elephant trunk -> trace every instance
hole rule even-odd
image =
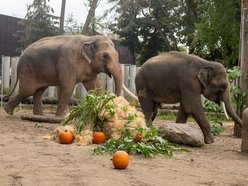
[[[118,96],[120,96],[122,92],[122,86],[123,82],[122,75],[121,67],[120,67],[119,63],[113,66],[107,67],[108,70],[112,75],[114,79],[115,83],[115,94]]]
[[[232,107],[230,92],[228,88],[226,92],[225,90],[225,95],[224,93],[222,101],[224,102],[226,109],[226,110],[228,114],[235,122],[241,126],[242,126],[243,122],[242,121],[238,116],[234,110],[233,105]]]

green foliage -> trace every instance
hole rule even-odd
[[[242,107],[245,101],[245,96],[247,95],[243,92],[242,92],[241,88],[237,85],[235,87],[234,83],[236,80],[242,76],[242,71],[239,66],[234,66],[233,68],[228,70],[228,78],[230,82],[231,85],[230,90],[232,97],[232,99],[236,106],[238,108]]]
[[[88,94],[84,100],[80,103],[72,108],[69,113],[66,117],[64,121],[63,120],[62,125],[71,124],[76,124],[77,131],[80,133],[84,128],[85,126],[90,125],[93,130],[96,131],[101,131],[102,129],[103,124],[105,123],[105,119],[102,119],[100,115],[103,109],[108,111],[110,113],[110,117],[113,117],[115,114],[115,110],[114,112],[115,105],[107,103],[116,97],[115,95],[108,93],[105,92],[101,93],[97,93],[92,91],[92,92]]]
[[[74,17],[73,13],[69,14],[68,15],[68,16],[66,20],[65,19],[65,24],[66,32],[68,32],[73,35],[77,35],[81,33],[82,31],[83,26],[82,25],[77,23],[77,22],[74,18]]]
[[[123,39],[122,43],[130,48],[134,55],[137,64],[143,64],[149,58],[163,52],[174,50],[181,50],[180,45],[186,46],[190,52],[212,61],[219,61],[228,67],[237,65],[239,48],[240,16],[240,1],[230,0],[210,0],[206,1],[202,0],[139,0],[135,1],[117,0],[108,0],[115,5],[110,9],[115,13],[114,20],[109,24],[109,28]]]
[[[238,78],[242,76],[242,71],[239,66],[235,66],[231,69],[228,69],[228,78],[231,84],[233,82]]]
[[[162,120],[168,120],[175,121],[176,119],[176,118],[175,114],[167,112],[164,112],[158,111],[157,116],[156,118]]]
[[[135,138],[132,134],[130,130],[126,128],[126,129],[123,130],[123,135],[122,139],[118,140],[111,138],[104,144],[93,149],[93,154],[112,154],[118,150],[123,150],[130,154],[141,154],[145,156],[146,157],[152,157],[156,155],[161,154],[169,156],[172,156],[174,151],[187,151],[187,149],[176,146],[171,144],[166,140],[159,136],[157,132],[154,128],[149,129],[141,128],[138,129],[139,133],[142,137],[142,140],[139,142],[135,142]]]
[[[211,101],[207,100],[205,100],[204,103],[204,107],[206,111],[207,113],[208,111],[208,117],[211,127],[211,132],[215,135],[217,135],[224,131],[223,122],[222,124],[223,118],[223,116],[221,107],[217,104]]]
[[[23,22],[25,29],[21,31],[16,31],[18,32],[14,35],[20,40],[18,41],[22,46],[22,48],[17,49],[19,52],[27,47],[27,46],[43,37],[50,36],[58,35],[59,33],[59,29],[57,26],[59,22],[59,17],[53,15],[50,13],[54,13],[54,11],[46,2],[50,0],[34,0],[32,4],[27,6],[27,13]]]
[[[240,1],[228,0],[210,0],[206,1],[198,0],[198,4],[197,8],[202,12],[200,18],[200,22],[196,24],[196,30],[193,43],[194,47],[194,53],[199,55],[209,60],[217,61],[221,61],[226,66],[230,66],[237,65],[239,53],[239,46],[240,24]]]
[[[137,114],[135,112],[134,114],[130,113],[129,113],[127,117],[127,119],[126,126],[130,125],[132,121],[133,121],[137,118]]]
[[[83,28],[83,24],[79,24],[74,18],[74,16],[72,12],[71,15],[70,13],[65,21],[65,25],[67,32],[68,32],[73,35],[77,35],[82,34]],[[100,32],[107,28],[106,27],[105,24],[102,23],[105,16],[104,14],[103,16],[99,17],[93,17],[90,24],[90,29],[88,31],[88,35],[95,35],[95,31]]]
[[[147,0],[149,1],[141,0],[134,1],[118,0],[109,0],[109,2],[115,3],[113,10],[116,12],[115,20],[110,23],[109,28],[123,39],[123,44],[129,47],[140,64],[142,64],[149,58],[163,51],[178,50],[177,43],[178,45],[178,40],[175,34],[178,28],[177,22],[180,18],[180,15],[177,10],[179,5],[179,0],[169,0],[159,1]]]

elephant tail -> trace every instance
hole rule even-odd
[[[3,97],[3,101],[10,99],[9,98],[13,93],[17,85],[19,80],[18,76],[17,74],[17,78],[15,84],[13,88],[9,94]]]

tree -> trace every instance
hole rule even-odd
[[[85,23],[82,30],[82,34],[88,35],[89,33],[89,27],[92,22],[92,20],[95,16],[95,11],[97,7],[98,3],[98,0],[88,0],[89,2],[89,7],[90,7]],[[93,28],[94,30],[94,25]]]
[[[181,25],[181,29],[176,33],[180,43],[184,44],[188,49],[189,54],[194,52],[197,45],[194,45],[194,34],[196,31],[196,26],[201,20],[200,18],[202,14],[205,10],[200,9],[198,8],[200,1],[201,0],[181,0],[180,3],[180,5],[179,12],[183,12],[181,14],[181,19],[180,19],[178,24]]]
[[[120,0],[109,0],[109,2],[114,3],[114,8],[112,8],[116,15],[114,19],[109,26],[109,28],[123,39],[123,44],[127,45],[132,50],[135,55],[135,59],[142,64],[147,59],[159,53],[174,50],[180,50],[180,45],[186,46],[189,52],[200,56],[206,59],[222,62],[225,66],[230,67],[237,65],[239,48],[240,8],[240,2],[232,0],[228,1],[224,0],[141,0],[130,1]]]
[[[217,61],[221,61],[225,66],[230,67],[238,64],[239,49],[240,19],[240,1],[230,0],[229,1],[223,0],[210,0],[206,1],[198,0],[198,9],[202,12],[201,16],[200,21],[196,26],[196,31],[193,43],[194,47],[194,53],[199,55],[207,59]]]
[[[64,22],[65,10],[66,0],[62,0],[61,8],[60,21],[60,32],[63,33],[64,33]]]
[[[16,35],[15,35],[19,40],[18,42],[23,46],[17,50],[19,50],[19,52],[27,47],[27,46],[43,37],[50,36],[58,35],[60,32],[59,28],[57,26],[59,23],[59,17],[54,16],[49,13],[54,13],[53,9],[49,6],[47,5],[46,0],[34,0],[32,4],[27,6],[27,13],[24,20],[23,21],[24,26],[25,24],[25,29],[21,31],[17,31]]]
[[[153,56],[158,54],[160,52],[174,50],[178,50],[178,38],[174,35],[179,29],[177,22],[180,18],[180,14],[176,11],[179,6],[179,1],[175,0],[138,0],[134,1],[116,0],[110,0],[108,1],[115,4],[114,10],[117,14],[115,20],[109,27],[112,31],[119,35],[123,38],[123,43],[129,47],[140,64],[144,63],[147,59]]]

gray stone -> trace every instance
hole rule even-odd
[[[193,126],[189,124],[179,123],[162,123],[158,128],[158,132],[163,138],[168,140],[169,142],[179,144],[196,147],[200,147],[204,145],[204,139],[203,134],[199,127],[198,126],[194,127]]]

